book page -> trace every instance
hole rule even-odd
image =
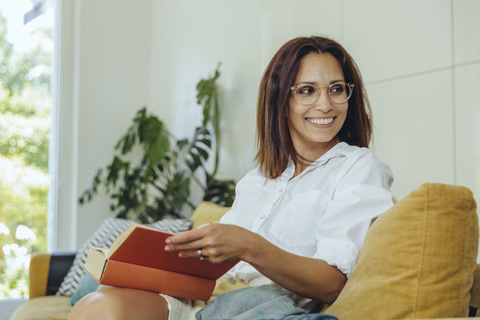
[[[87,259],[85,263],[84,267],[97,281],[101,279],[109,250],[104,248],[100,248],[90,247],[88,252]]]

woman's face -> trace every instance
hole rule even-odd
[[[329,53],[311,53],[303,57],[301,61],[298,73],[295,79],[295,85],[300,84],[310,84],[320,88],[327,88],[323,90],[315,103],[311,105],[305,105],[296,99],[296,95],[292,92],[289,102],[289,110],[287,116],[290,134],[295,148],[298,153],[309,160],[315,160],[336,144],[338,142],[337,135],[344,123],[346,118],[348,107],[348,101],[338,104],[332,103],[329,98],[328,93],[328,87],[335,82],[345,80],[340,63]]]

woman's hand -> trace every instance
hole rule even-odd
[[[165,249],[167,251],[179,251],[179,256],[184,257],[203,257],[214,263],[220,263],[233,260],[243,260],[248,250],[253,247],[258,238],[256,234],[238,226],[226,224],[215,223],[204,226],[200,228],[175,235],[167,239]]]
[[[281,286],[301,296],[331,303],[335,300],[347,280],[345,275],[336,268],[319,259],[304,257],[287,252],[272,244],[259,235],[238,226],[216,223],[176,235],[166,239],[165,251],[179,251],[180,257],[194,257],[199,258],[204,257],[214,263],[218,263],[240,259],[250,264],[269,279]]]

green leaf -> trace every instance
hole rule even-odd
[[[116,185],[117,182],[120,177],[123,171],[125,175],[128,171],[130,164],[129,162],[126,162],[117,156],[115,156],[112,162],[107,168],[107,176],[104,182],[106,186],[111,185]]]
[[[161,131],[157,137],[158,138],[154,141],[148,146],[146,154],[151,164],[154,165],[160,162],[166,155],[169,152],[170,148],[169,138],[166,133],[165,131]]]
[[[140,142],[142,143],[146,143],[144,142],[150,143],[156,140],[163,129],[163,124],[158,118],[154,116],[150,116],[143,121],[141,126],[139,126],[139,132]]]
[[[147,157],[152,165],[154,165],[161,161],[166,154],[170,149],[169,139],[167,131],[165,130],[163,122],[154,116],[150,116],[143,121],[142,126],[139,126],[139,134],[140,142],[144,145],[144,149]]]
[[[146,109],[145,107],[138,111],[134,119],[133,118],[133,123],[128,129],[126,135],[122,136],[115,146],[115,150],[121,150],[121,154],[124,155],[131,151],[136,142],[137,133],[139,129],[139,125],[140,127],[144,121],[146,113]]]
[[[233,203],[235,196],[235,188],[236,184],[234,180],[218,180],[212,177],[207,177],[207,190],[204,196],[203,201],[210,201],[218,204],[222,206],[230,207]]]
[[[178,142],[179,149],[178,160],[178,170],[185,170],[185,166],[193,173],[199,168],[206,170],[204,166],[207,160],[208,160],[211,143],[211,136],[209,131],[204,127],[197,127],[193,138],[191,142],[184,140]]]
[[[182,206],[186,203],[188,198],[190,194],[189,185],[190,187],[190,179],[184,173],[176,172],[173,178],[170,182],[168,187],[170,198],[171,203],[173,208],[180,214]]]
[[[197,87],[197,103],[203,106],[203,117],[202,126],[205,128],[210,121],[210,117],[212,110],[214,101],[217,95],[217,89],[216,80],[220,77],[220,73],[219,69],[221,64],[219,63],[217,67],[213,76],[207,79],[202,79],[198,82]]]

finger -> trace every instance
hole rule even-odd
[[[185,258],[189,257],[201,259],[203,256],[203,259],[206,259],[207,257],[204,253],[202,249],[197,249],[193,250],[188,250],[180,251],[179,254],[180,257]]]
[[[170,237],[166,239],[166,243],[169,244],[177,244],[188,243],[194,241],[199,240],[204,237],[204,235],[203,228],[199,228],[201,229],[197,229],[184,232]]]
[[[193,251],[197,250],[206,246],[204,242],[202,237],[202,239],[190,242],[185,243],[175,244],[170,243],[165,245],[165,250],[168,251]]]

